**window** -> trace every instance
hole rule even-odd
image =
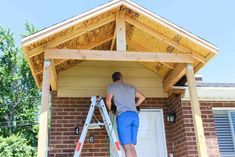
[[[215,123],[215,127],[218,141],[221,157],[235,157],[235,135],[234,137],[235,131],[235,109],[234,111],[226,110],[214,110],[213,113]]]

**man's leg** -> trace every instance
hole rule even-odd
[[[124,145],[123,146],[125,153],[126,157],[137,157],[134,152],[133,147],[132,145],[134,144],[126,144]]]
[[[134,157],[137,157],[137,152],[136,154],[135,146],[137,143],[137,137],[139,125],[139,118],[137,113],[134,113],[133,118],[133,120],[131,126],[131,140],[132,142],[131,147]]]
[[[137,154],[135,149],[135,145],[133,144],[131,144],[132,152],[134,156],[135,157],[137,157]]]

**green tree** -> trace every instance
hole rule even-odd
[[[28,145],[28,141],[20,136],[13,135],[9,137],[7,137],[5,138],[0,136],[0,156],[3,157],[32,157],[34,155],[35,149]]]
[[[8,29],[8,30],[0,26],[0,133],[3,137],[7,137],[15,134],[19,134],[24,138],[28,140],[29,144],[34,147],[38,146],[37,145],[38,115],[40,97],[40,93],[36,86],[28,65],[22,54],[22,49],[18,48],[15,42],[13,37],[13,33]],[[28,35],[36,30],[31,24],[25,23],[26,35]]]

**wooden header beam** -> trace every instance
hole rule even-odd
[[[46,49],[45,52],[44,57],[47,59],[71,59],[86,60],[90,60],[111,61],[126,61],[147,62],[159,62],[180,63],[193,63],[193,60],[192,55],[188,54],[179,54],[167,53],[147,52],[137,52],[121,51],[117,51],[87,50],[64,49]],[[119,53],[121,52],[126,52],[124,53]]]

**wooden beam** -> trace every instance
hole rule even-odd
[[[30,58],[41,53],[46,49],[44,48],[53,48],[65,42],[82,35],[87,32],[91,31],[95,29],[111,22],[115,20],[115,15],[111,15],[96,22],[95,24],[89,25],[83,28],[79,29],[78,29],[67,34],[50,42],[44,44],[40,46],[35,48],[28,52],[28,54],[29,58]]]
[[[106,38],[96,41],[90,43],[85,46],[86,47],[82,46],[78,47],[78,49],[84,49],[85,51],[85,49],[89,50],[94,48],[107,42],[111,40],[112,40],[113,37],[111,36],[107,36]],[[66,61],[68,60],[64,59],[60,61],[55,63],[56,66],[65,62]]]
[[[117,32],[116,34],[117,30],[116,27],[114,33],[113,37],[110,48],[111,52],[114,48],[114,47],[116,36]]]
[[[80,49],[89,49],[87,50],[92,49],[109,41],[112,40],[113,37],[110,35],[111,36],[107,36],[106,38],[92,42],[86,45],[86,47],[82,46],[78,47]],[[60,59],[62,60],[54,61],[55,66],[57,66],[61,64],[62,64],[68,60],[65,59]],[[44,71],[38,71],[40,72],[36,73],[36,75],[40,74]]]
[[[52,91],[57,91],[57,75],[55,65],[53,58],[51,61],[50,59],[51,65],[51,72],[50,83]]]
[[[172,46],[184,53],[189,54],[193,54],[194,59],[198,60],[203,63],[206,63],[206,61],[205,57],[202,56],[194,52],[190,49],[184,46],[176,41],[175,41],[172,39],[166,36],[161,33],[158,32],[152,28],[151,28],[140,22],[138,22],[138,21],[127,16],[125,17],[127,18],[125,18],[127,22],[133,25],[149,34],[155,37],[163,42]]]
[[[193,65],[191,64],[187,64],[186,69],[188,87],[190,98],[192,113],[193,120],[194,124],[194,128],[196,137],[197,148],[199,157],[208,157],[207,150],[207,148],[204,134],[204,130],[202,121],[200,108],[200,104],[198,100],[197,90],[196,87],[196,83],[194,74]]]
[[[183,76],[186,72],[185,71],[185,64],[177,64],[175,67],[167,77],[167,79],[166,77],[163,83],[163,88],[165,92],[169,92],[172,88]]]
[[[189,54],[179,54],[167,53],[147,52],[139,52],[119,51],[114,51],[94,50],[87,50],[67,49],[46,49],[44,54],[45,58],[50,59],[71,59],[88,60],[92,60],[113,61],[130,61],[151,62],[161,62],[182,63],[192,63],[193,61],[193,57]],[[127,52],[125,53],[119,53],[121,52]]]
[[[37,73],[36,75],[35,70],[33,64],[31,60],[28,56],[28,51],[26,47],[23,47],[23,52],[26,59],[28,63],[32,74],[36,84],[38,88],[40,87],[37,77]]]
[[[117,50],[122,51],[126,51],[126,35],[125,20],[125,15],[123,11],[121,11],[117,13],[116,16],[116,30],[117,28],[116,35],[116,44]]]
[[[48,149],[48,120],[50,109],[50,103],[49,105],[50,99],[50,92],[49,94],[50,88],[50,83],[51,67],[51,63],[49,60],[45,60],[44,63],[43,77],[42,88],[41,106],[40,113],[40,122],[39,126],[38,143],[38,157],[47,157]]]
[[[144,52],[144,51],[148,51],[148,49],[147,49],[144,47],[143,47],[137,43],[131,40],[127,40],[127,45],[131,47],[136,50]],[[173,69],[173,66],[167,63],[161,63],[170,69]]]

